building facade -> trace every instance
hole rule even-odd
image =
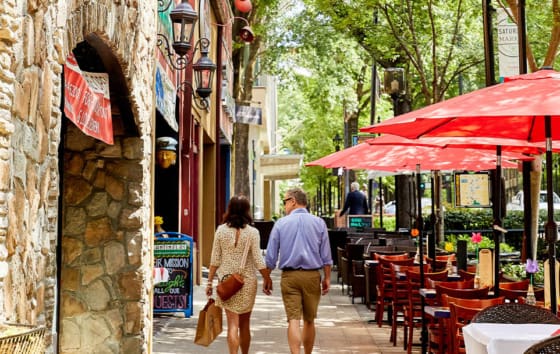
[[[207,238],[210,245],[217,218],[217,186],[224,185],[220,153],[221,123],[223,106],[220,86],[214,83],[207,110],[193,107],[192,87],[179,90],[181,82],[192,81],[192,67],[182,71],[173,70],[156,41],[163,28],[157,1],[125,2],[118,0],[78,1],[23,1],[7,0],[0,3],[0,245],[0,321],[47,327],[47,352],[74,353],[99,352],[124,353],[150,353],[152,308],[153,228],[157,184],[156,139],[170,135],[177,139],[177,169],[171,183],[179,192],[170,203],[176,207],[168,220],[172,230],[194,236],[199,250]],[[65,69],[72,53],[80,69],[106,78],[104,86],[110,104],[111,144],[95,138],[68,117],[69,100],[76,91]],[[210,41],[210,58],[221,67],[221,58],[228,45],[222,39],[231,15],[229,1],[199,1],[190,1],[201,21],[193,43],[205,35]],[[157,84],[167,85],[162,97],[156,97]],[[86,128],[97,129],[96,124],[88,123]],[[221,83],[220,69],[215,79]]]

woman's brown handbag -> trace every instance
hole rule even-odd
[[[242,288],[244,284],[244,280],[241,272],[245,265],[248,252],[249,248],[249,240],[247,240],[245,244],[243,255],[240,266],[239,272],[225,275],[219,283],[216,290],[218,295],[222,301],[226,301],[234,295]]]
[[[244,280],[242,275],[238,273],[235,273],[226,275],[222,278],[222,281],[218,284],[217,289],[217,293],[222,301],[226,301],[234,295],[242,288],[244,284]]]
[[[194,343],[204,346],[209,346],[222,331],[223,330],[222,323],[222,308],[215,306],[215,299],[210,298],[204,308],[200,311],[197,326]]]

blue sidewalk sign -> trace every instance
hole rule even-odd
[[[153,310],[155,313],[178,312],[183,312],[186,318],[192,316],[193,312],[192,304],[193,288],[193,257],[192,253],[193,247],[193,238],[187,235],[176,232],[166,232],[155,233],[154,250],[154,287]],[[172,237],[164,237],[161,235],[167,235]]]

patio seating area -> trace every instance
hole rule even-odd
[[[427,353],[465,353],[469,345],[477,346],[465,339],[464,328],[468,329],[471,323],[489,325],[527,325],[532,324],[560,326],[560,318],[544,307],[544,288],[535,288],[537,306],[524,304],[529,284],[528,280],[512,281],[500,276],[499,297],[495,297],[493,285],[476,286],[475,278],[477,269],[470,265],[465,269],[458,269],[455,275],[449,267],[457,264],[455,254],[438,254],[433,260],[425,256],[422,269],[417,262],[416,246],[373,246],[385,232],[378,230],[369,234],[347,237],[343,247],[338,246],[336,252],[338,263],[336,269],[336,283],[343,285],[341,291],[351,298],[352,303],[363,304],[372,314],[371,326],[390,328],[388,342],[395,347],[400,347],[409,354],[424,347]],[[537,340],[523,342],[523,351],[543,337],[536,336]],[[411,241],[410,237],[400,234],[397,239],[403,244]]]

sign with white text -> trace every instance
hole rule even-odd
[[[498,50],[499,72],[500,78],[503,78],[520,74],[519,73],[519,59],[518,36],[518,31],[517,24],[513,21],[510,13],[502,8],[497,8],[497,18]]]
[[[64,68],[64,114],[85,134],[100,140],[108,144],[113,144],[113,135],[112,120],[109,87],[109,78],[107,73],[97,73],[83,72],[79,67],[73,53],[69,53]]]
[[[165,232],[161,235],[157,234],[154,243],[154,269],[153,274],[154,278],[153,305],[154,312],[184,312],[186,318],[192,316],[192,292],[193,288],[192,251],[193,241],[191,237],[173,232]],[[159,237],[157,236],[171,235],[175,234],[183,237]]]

